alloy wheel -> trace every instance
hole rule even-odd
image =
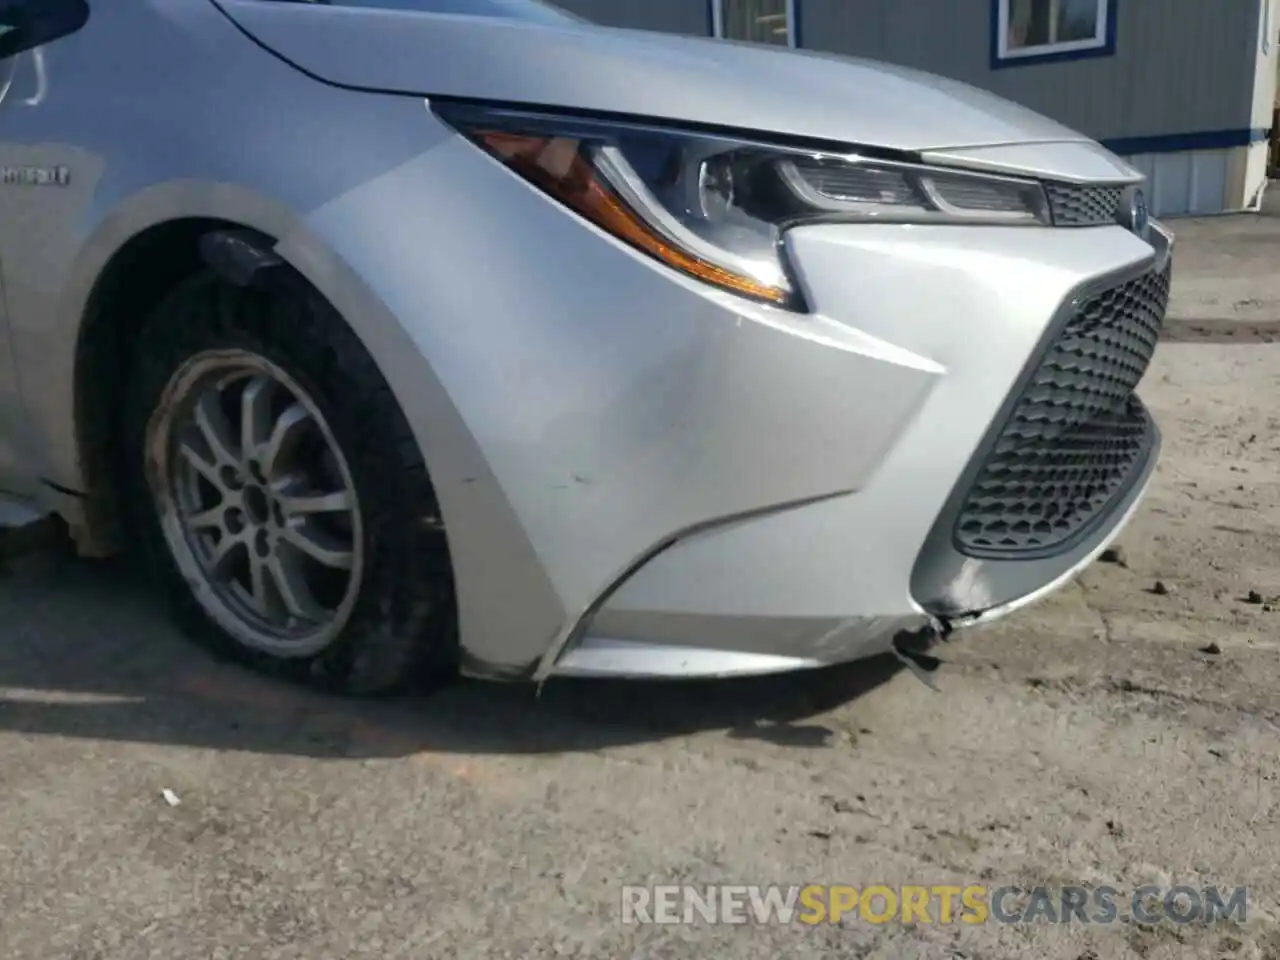
[[[322,412],[305,390],[280,367],[248,350],[206,352],[190,359],[173,375],[147,430],[148,475],[166,542],[180,570],[209,616],[244,645],[278,657],[310,657],[329,646],[345,626],[358,595],[363,567],[362,517],[351,471]]]

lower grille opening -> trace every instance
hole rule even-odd
[[[1129,488],[1149,458],[1155,439],[1154,425],[1133,391],[1145,372],[1158,340],[1169,293],[1169,271],[1145,274],[1075,303],[1071,316],[1034,371],[966,495],[954,526],[954,539],[960,552],[977,557],[1044,555],[1062,551]]]

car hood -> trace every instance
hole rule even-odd
[[[214,0],[221,9],[260,44],[316,78],[342,86],[416,95],[462,98],[633,115],[916,152],[985,145],[1061,141],[1088,141],[1085,137],[1038,114],[970,86],[911,69],[817,53],[564,22],[554,25],[505,18],[248,0]]]

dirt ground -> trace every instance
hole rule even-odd
[[[1124,537],[1120,563],[1101,564],[1050,601],[941,649],[940,693],[880,662],[808,675],[713,685],[553,683],[543,691],[467,683],[434,699],[374,705],[333,701],[277,686],[209,662],[172,633],[146,596],[111,566],[32,557],[0,582],[0,953],[7,960],[187,958],[762,958],[1280,958],[1280,564],[1280,276],[1280,218],[1181,221],[1173,318],[1142,391],[1165,431],[1165,449],[1154,493]],[[624,926],[619,918],[622,883],[1042,884],[1248,886],[1244,924],[976,925]]]

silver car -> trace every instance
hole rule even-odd
[[[381,692],[416,677],[717,676],[789,670],[901,651],[1006,612],[1063,584],[1102,551],[1134,511],[1156,463],[1159,434],[1134,392],[1158,340],[1169,289],[1171,235],[1148,217],[1139,173],[1086,137],[971,86],[867,61],[596,27],[532,0],[0,0],[0,478],[9,518],[61,515],[85,556],[129,550],[144,563],[185,629],[221,652],[344,692]]]

